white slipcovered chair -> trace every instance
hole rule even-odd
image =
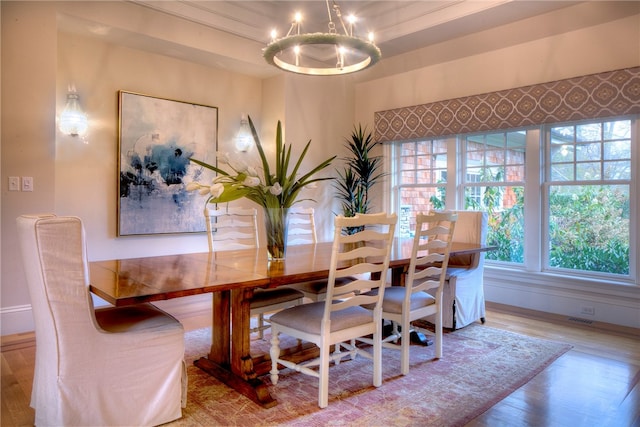
[[[381,349],[382,331],[381,303],[390,259],[390,255],[397,218],[395,215],[380,214],[363,214],[348,218],[341,216],[335,217],[335,227],[326,300],[302,305],[280,311],[271,317],[272,334],[270,355],[272,361],[271,380],[274,385],[278,382],[278,364],[319,379],[318,404],[321,409],[328,405],[328,381],[330,360],[336,363],[349,354],[352,358],[360,354],[373,360],[373,385],[377,387],[382,383]],[[280,332],[319,346],[320,355],[318,359],[299,363],[281,358],[279,343]],[[373,334],[373,355],[356,347],[354,339]],[[336,279],[354,275],[359,278],[341,287],[334,286]],[[352,235],[341,234],[343,227],[352,227],[365,226],[365,230]],[[350,351],[329,353],[332,345],[340,346]],[[361,295],[362,291],[380,288],[378,295]],[[373,310],[364,309],[361,304],[374,304]]]
[[[382,318],[393,323],[393,332],[382,340],[383,346],[401,351],[401,373],[406,376],[409,372],[410,333],[415,330],[411,322],[429,315],[434,317],[435,357],[439,359],[442,355],[442,298],[453,233],[455,229],[457,215],[449,212],[431,212],[427,214],[417,213],[415,232],[410,263],[405,286],[393,286],[385,288],[382,306]],[[365,338],[360,341],[371,343],[371,339]],[[370,293],[378,293],[374,290]]]
[[[479,320],[483,323],[485,322],[485,302],[483,280],[485,257],[485,252],[477,252],[472,254],[460,255],[451,255],[447,271],[447,278],[443,292],[443,327],[457,329]],[[478,211],[453,211],[459,215],[453,237],[454,242],[474,243],[485,245],[487,237],[488,217],[486,212]],[[436,323],[433,315],[425,318],[432,323]]]
[[[224,250],[253,249],[258,247],[257,212],[256,208],[234,208],[226,207],[222,209],[217,209],[207,206],[205,210],[205,215],[209,247],[209,251]],[[258,333],[259,338],[263,338],[264,331],[270,327],[265,319],[265,315],[276,311],[303,303],[304,296],[302,292],[288,287],[279,287],[272,289],[255,289],[250,304],[250,316],[257,316],[257,326],[250,329],[250,333]]]
[[[30,405],[35,409],[35,424],[45,426],[141,426],[162,424],[182,417],[181,408],[186,406],[186,367],[184,361],[184,329],[176,319],[150,304],[94,309],[89,289],[89,275],[84,230],[80,218],[49,215],[25,216],[17,218],[18,232],[26,276],[35,320],[36,348],[35,372]]]

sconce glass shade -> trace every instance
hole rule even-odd
[[[81,109],[79,103],[79,96],[74,92],[69,92],[67,96],[67,102],[65,107],[59,118],[59,128],[62,133],[72,136],[84,136],[88,129],[88,120],[86,115]]]
[[[247,118],[243,115],[241,120],[240,127],[236,135],[235,140],[235,145],[236,149],[240,152],[247,152],[251,150],[254,144],[254,142],[250,127]]]

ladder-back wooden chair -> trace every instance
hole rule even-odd
[[[322,409],[328,405],[328,382],[330,360],[336,363],[349,354],[353,359],[358,353],[373,360],[373,383],[377,388],[382,382],[382,319],[381,305],[386,279],[397,218],[395,214],[364,214],[348,218],[341,216],[335,217],[335,229],[326,300],[302,305],[280,311],[270,318],[272,335],[270,355],[272,360],[271,379],[273,384],[278,384],[278,364],[319,379],[318,404]],[[281,357],[279,337],[281,333],[316,344],[320,349],[320,357],[314,360],[298,363]],[[373,334],[373,354],[352,345],[356,338]],[[355,275],[359,278],[341,287],[334,286],[336,279]],[[364,231],[351,235],[342,234],[343,227],[365,226]],[[350,351],[330,353],[330,346],[338,344]],[[362,290],[381,289],[377,295],[362,295]],[[374,306],[372,311],[361,306],[368,303]]]
[[[405,286],[392,286],[385,289],[382,305],[382,318],[393,323],[393,332],[383,339],[383,346],[401,351],[401,374],[408,375],[409,369],[410,333],[415,329],[411,322],[431,315],[435,325],[435,358],[442,358],[442,330],[443,290],[446,280],[450,249],[457,218],[457,214],[448,212],[431,212],[427,214],[418,213],[416,217],[416,225],[411,258]],[[362,341],[371,342],[371,340],[363,339]],[[430,334],[428,330],[421,331]],[[373,305],[367,307],[373,309]]]
[[[253,208],[228,208],[217,209],[210,207],[205,207],[205,214],[209,247],[209,251],[216,251],[246,249],[254,249],[258,247],[257,209]],[[251,333],[257,332],[260,338],[263,338],[263,331],[268,328],[268,321],[265,321],[265,315],[279,310],[301,304],[304,297],[303,293],[292,288],[283,287],[272,289],[255,289],[250,304],[250,310],[251,316],[257,316],[257,326],[250,329]]]
[[[313,244],[317,243],[317,236],[315,224],[314,208],[290,208],[288,215],[288,245],[307,244]],[[299,283],[290,286],[302,292],[304,296],[314,302],[322,301],[326,298],[327,280],[322,279]],[[342,286],[354,280],[353,276],[336,279],[336,286]]]

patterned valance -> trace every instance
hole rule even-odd
[[[625,69],[484,94],[377,112],[374,115],[375,139],[382,142],[428,138],[459,134],[481,132],[546,124],[640,113],[640,67]]]

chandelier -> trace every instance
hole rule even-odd
[[[297,12],[286,36],[278,39],[275,29],[271,34],[271,41],[264,50],[263,56],[268,63],[286,71],[307,75],[338,75],[351,73],[365,69],[373,65],[380,60],[381,56],[380,50],[373,41],[373,33],[369,33],[368,41],[353,35],[354,25],[357,19],[352,15],[347,17],[348,27],[345,25],[339,5],[332,1],[332,8],[326,0],[327,11],[329,18],[327,33],[301,33],[302,15]],[[338,33],[333,16],[342,28],[344,34]]]

